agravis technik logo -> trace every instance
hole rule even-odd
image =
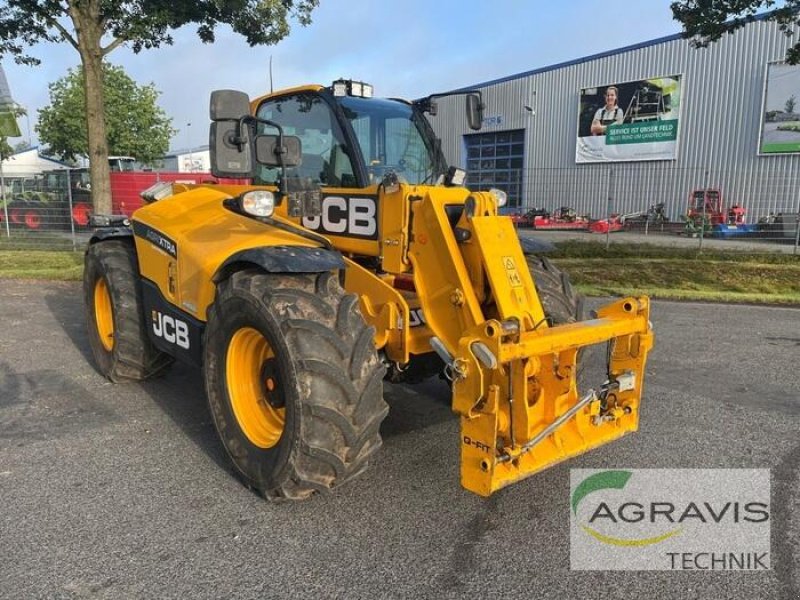
[[[770,492],[769,470],[757,469],[643,469],[639,470],[572,470],[570,496],[571,542],[571,564],[573,569],[650,570],[761,570],[769,568]]]

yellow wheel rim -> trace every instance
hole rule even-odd
[[[112,351],[114,344],[114,324],[113,311],[111,299],[107,284],[103,277],[99,277],[94,288],[94,311],[96,324],[101,343],[106,351]]]
[[[279,440],[283,431],[285,422],[285,408],[273,406],[278,396],[279,384],[274,375],[265,374],[265,366],[268,360],[274,358],[274,352],[265,337],[254,328],[244,327],[235,332],[228,345],[226,360],[226,384],[234,414],[242,431],[252,444],[264,449],[273,447]]]

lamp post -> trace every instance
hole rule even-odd
[[[5,185],[5,181],[4,177],[2,163],[3,159],[0,155],[0,199],[2,200],[4,217],[5,226],[7,237],[11,238],[10,237],[10,226],[9,221],[8,208],[6,200]]]
[[[188,122],[186,126],[187,149],[189,150],[189,172],[194,172],[193,159],[193,153],[191,149],[191,145],[190,132],[191,122]]]

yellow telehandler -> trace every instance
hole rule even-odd
[[[248,180],[248,185],[213,184],[194,186],[160,183],[142,193],[146,204],[130,218],[98,215],[85,259],[84,290],[90,342],[100,372],[112,381],[140,380],[161,373],[175,358],[202,368],[210,412],[224,446],[243,481],[270,500],[301,499],[336,487],[361,473],[381,443],[379,428],[388,411],[382,396],[383,380],[415,382],[443,372],[452,383],[452,409],[461,416],[461,480],[464,487],[484,497],[509,484],[637,429],[646,356],[653,343],[647,297],[620,299],[604,306],[584,321],[582,302],[563,274],[539,254],[534,241],[519,239],[510,218],[497,215],[507,198],[503,190],[471,191],[464,186],[465,172],[447,165],[425,113],[436,113],[436,95],[416,102],[373,98],[371,85],[340,79],[329,86],[312,85],[280,91],[251,102],[245,93],[228,90],[213,91],[210,104],[210,149],[213,175]],[[605,374],[592,389],[578,389],[577,373],[583,347],[606,343]],[[458,92],[466,97],[466,122],[475,131],[481,128],[483,105],[479,92]]]

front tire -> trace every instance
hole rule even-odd
[[[162,372],[173,362],[172,358],[156,349],[149,338],[146,329],[137,259],[134,246],[129,241],[109,240],[90,245],[85,256],[84,281],[84,295],[89,342],[97,367],[101,374],[113,382],[144,380]]]
[[[267,500],[304,499],[317,492],[325,492],[359,475],[381,443],[379,427],[388,410],[382,396],[383,367],[378,359],[373,342],[374,329],[366,325],[359,311],[357,296],[342,291],[335,273],[285,275],[249,270],[235,273],[218,287],[216,300],[210,310],[204,348],[204,378],[211,413],[224,447],[246,485],[259,491]]]

